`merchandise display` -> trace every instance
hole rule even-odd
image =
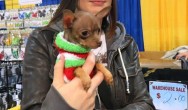
[[[53,15],[55,11],[53,10],[56,10],[58,5],[52,5],[48,6],[43,6],[31,8],[21,9],[16,9],[4,10],[0,10],[0,29],[15,29],[32,28],[41,27],[47,25],[49,21]]]
[[[25,47],[27,43],[28,38],[31,32],[36,28],[46,26],[56,10],[58,5],[51,5],[47,6],[41,6],[29,8],[21,9],[16,9],[0,10],[0,64],[0,110],[4,110],[19,106],[21,101],[22,91],[22,61],[24,58]]]
[[[23,60],[24,56],[24,52],[27,41],[28,38],[31,31],[35,28],[46,26],[56,10],[58,5],[52,5],[48,6],[42,6],[31,8],[21,9],[1,10],[0,11],[1,18],[0,19],[0,49],[1,55],[0,60],[4,60],[8,61],[15,60]]]
[[[22,79],[22,65],[21,61],[17,61],[19,60],[15,61],[1,61],[0,70],[0,110],[6,110],[7,108],[11,108],[20,104],[22,95],[21,85]]]

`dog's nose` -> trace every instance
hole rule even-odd
[[[102,43],[102,41],[100,41],[96,44],[100,47]]]

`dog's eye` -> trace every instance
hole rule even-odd
[[[87,31],[83,31],[81,34],[81,38],[84,39],[85,39],[89,36],[89,32]]]
[[[88,31],[84,31],[83,30],[82,35],[85,36],[89,35],[89,32]]]

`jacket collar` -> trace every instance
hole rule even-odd
[[[116,25],[116,33],[112,38],[108,39],[107,40],[107,48],[108,50],[117,51],[118,48],[122,48],[125,47],[130,44],[131,41],[132,43],[132,38],[131,40],[129,36],[129,38],[124,36],[128,35],[126,33],[126,31],[124,26],[121,22],[117,22]]]

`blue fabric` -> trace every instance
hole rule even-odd
[[[59,4],[61,1],[62,0],[42,0],[42,4],[38,5],[40,6],[53,5]]]
[[[0,10],[5,10],[5,1],[4,0],[0,0]]]
[[[144,51],[143,33],[142,28],[141,10],[140,4],[140,0],[117,0],[118,14],[118,20],[124,24],[127,32],[127,34],[131,35],[135,40],[138,45],[138,47],[140,51]]]

